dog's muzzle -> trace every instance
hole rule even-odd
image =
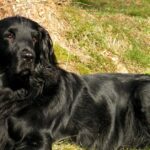
[[[34,54],[31,50],[27,49],[23,49],[23,51],[22,49],[19,55],[20,55],[19,59],[20,58],[19,60],[18,71],[21,75],[27,75],[31,74],[32,70],[33,70],[34,66],[35,55]]]

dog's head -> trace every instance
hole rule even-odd
[[[21,77],[28,76],[33,72],[38,64],[42,65],[46,65],[50,64],[52,65],[56,65],[56,58],[54,54],[53,48],[52,41],[47,31],[37,23],[31,20],[24,17],[18,16],[14,16],[16,17],[11,17],[5,18],[2,20],[0,20],[0,70],[8,72],[9,74],[16,75]]]

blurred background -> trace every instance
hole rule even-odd
[[[0,0],[0,19],[8,16],[19,15],[27,17],[37,22],[48,30],[53,40],[55,52],[57,56],[60,66],[69,71],[75,72],[79,74],[84,74],[102,72],[111,72],[134,73],[150,73],[150,10],[150,0],[77,0],[8,0]],[[71,141],[66,140],[64,141],[59,141],[53,146],[54,150],[80,150],[82,149],[74,145]]]

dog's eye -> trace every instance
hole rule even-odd
[[[14,38],[14,37],[13,33],[10,33],[6,36],[10,39]]]
[[[39,39],[39,33],[35,31],[33,31],[32,33],[31,31],[32,40],[33,44],[37,43]]]
[[[36,37],[32,37],[32,40],[35,44],[37,42],[37,38]]]
[[[33,43],[36,43],[38,40],[39,39],[35,36],[33,36],[32,39]]]
[[[4,36],[8,39],[12,41],[11,42],[13,41],[15,37],[14,34],[10,32],[11,33],[8,33]]]

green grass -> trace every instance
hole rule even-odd
[[[66,140],[63,141],[60,141],[55,143],[54,145],[53,143],[53,149],[56,150],[86,150],[76,145],[70,141]]]
[[[149,17],[150,15],[150,10],[149,12],[150,4],[149,0],[113,0],[115,1],[111,0],[73,0],[73,3],[82,7],[85,9],[92,11],[93,9],[94,11],[97,10],[99,12],[106,12],[111,14],[114,13],[120,13],[125,14],[131,16],[138,16],[146,18],[144,17]]]
[[[150,47],[149,43],[150,37],[149,38],[150,30],[150,23],[149,19],[138,17],[129,16],[121,14],[116,13],[116,14],[101,13],[101,11],[97,10],[92,14],[85,9],[85,11],[83,8],[76,6],[69,7],[64,10],[63,16],[69,23],[71,27],[66,33],[66,37],[68,41],[73,41],[73,45],[79,53],[83,53],[85,56],[89,56],[91,58],[85,63],[87,63],[91,72],[112,72],[116,71],[118,72],[116,64],[119,63],[126,68],[127,68],[128,72],[149,72],[150,64],[149,58],[150,52]],[[138,58],[132,57],[138,53]],[[117,62],[116,60],[117,57]]]
[[[77,72],[83,74],[91,73],[91,68],[90,70],[89,64],[83,64],[79,57],[73,54],[69,51],[62,47],[57,43],[55,43],[54,47],[57,58],[59,61],[59,63],[58,61],[59,65],[66,68],[66,67],[70,66],[69,69],[75,71],[73,72]]]
[[[128,59],[128,60],[133,62],[133,66],[134,64],[134,63],[139,66],[144,66],[142,67],[146,66],[145,67],[149,66],[150,68],[150,55],[143,52],[143,51],[137,49],[133,49],[129,51],[127,51],[126,55],[126,59]]]

